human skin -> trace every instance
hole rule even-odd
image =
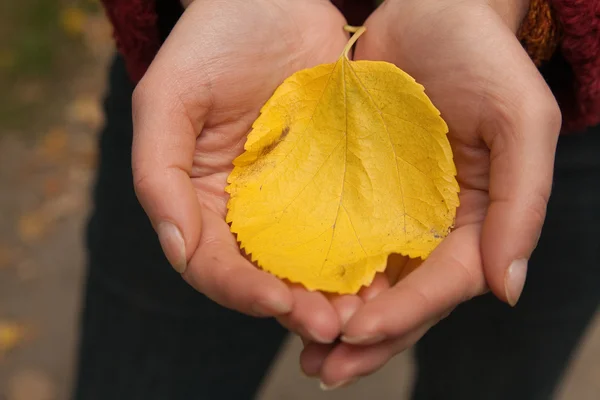
[[[387,0],[365,23],[369,33],[357,43],[355,58],[388,61],[396,64],[420,82],[449,125],[449,137],[457,167],[461,206],[457,212],[455,229],[421,266],[406,277],[359,308],[343,327],[342,343],[334,345],[308,345],[301,356],[301,364],[306,374],[319,376],[326,387],[336,387],[377,370],[393,356],[412,345],[430,328],[460,303],[491,290],[498,298],[512,305],[516,304],[523,288],[529,259],[540,235],[550,194],[555,150],[561,124],[560,112],[551,92],[515,36],[529,4],[525,1],[508,2],[416,0]]]
[[[325,387],[336,387],[381,368],[391,357],[417,341],[434,324],[457,305],[490,289],[501,300],[515,305],[523,288],[529,259],[541,231],[551,186],[553,158],[560,126],[560,113],[552,94],[514,36],[528,6],[525,0],[496,1],[470,0],[388,0],[366,21],[367,32],[357,43],[354,58],[390,61],[418,79],[451,128],[449,134],[457,166],[461,205],[454,230],[421,266],[396,283],[398,277],[415,268],[414,262],[395,257],[387,274],[378,274],[373,285],[354,296],[327,296],[288,284],[254,267],[242,254],[224,219],[227,197],[224,191],[232,160],[242,152],[245,138],[262,105],[285,78],[301,69],[336,60],[347,40],[344,17],[326,0],[229,0],[196,0],[190,4],[133,93],[134,124],[133,166],[136,191],[157,232],[168,260],[190,285],[222,305],[255,316],[272,316],[303,337],[306,344],[300,363],[306,374],[320,377]],[[342,343],[330,344],[341,335]]]
[[[331,343],[341,332],[340,316],[348,303],[353,310],[360,301],[357,296],[329,297],[317,292],[309,292],[298,285],[290,285],[257,268],[243,256],[225,220],[227,196],[224,190],[233,159],[242,152],[246,136],[261,107],[284,79],[298,70],[337,60],[349,36],[342,28],[346,22],[338,10],[327,0],[258,0],[250,2],[243,0],[195,0],[186,10],[161,48],[147,72],[135,89],[133,100],[134,137],[132,162],[136,193],[157,232],[167,259],[189,284],[221,305],[255,316],[276,317],[289,328],[311,341]],[[387,283],[382,274],[376,282]]]

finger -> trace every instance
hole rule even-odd
[[[347,343],[366,345],[380,342],[387,339],[404,335],[433,319],[460,303],[482,293],[485,289],[485,281],[481,267],[480,250],[480,231],[477,225],[468,225],[453,231],[438,247],[422,265],[390,289],[368,302],[360,309],[355,314],[346,325],[341,340]]]
[[[324,294],[320,292],[311,292],[307,290],[302,286],[293,284],[290,288],[293,297],[294,307],[292,311],[288,314],[277,319],[284,327],[306,339],[319,343],[332,343],[340,334],[341,330],[340,321],[336,311],[333,306]]]
[[[184,279],[197,290],[223,306],[251,315],[264,317],[271,316],[278,316],[292,312],[294,299],[287,285],[276,277],[257,268],[241,255],[237,244],[227,225],[221,216],[207,209],[203,209],[203,228],[198,249],[190,261],[189,266],[183,274]]]
[[[530,84],[524,86],[530,93],[541,93],[536,96],[511,93],[511,101],[515,101],[521,106],[521,110],[514,110],[514,115],[520,115],[500,127],[496,125],[482,128],[486,131],[484,137],[490,150],[490,183],[489,192],[490,202],[482,231],[482,254],[485,274],[490,287],[496,296],[512,305],[516,304],[524,287],[528,260],[537,244],[545,217],[547,205],[551,189],[554,158],[560,126],[560,113],[551,94],[535,70],[531,74]]]
[[[358,296],[354,295],[326,295],[337,314],[340,322],[340,326],[343,327],[346,323],[354,314],[364,303],[362,299]]]
[[[331,351],[335,348],[336,344],[330,344],[310,343],[305,346],[300,355],[300,365],[304,374],[310,377],[315,377],[319,375],[322,365],[324,361]]]
[[[391,358],[415,344],[437,321],[437,319],[429,322],[409,333],[399,338],[386,341],[368,346],[357,346],[344,343],[340,344],[330,351],[324,360],[320,361],[320,367],[321,387],[325,390],[330,390],[341,387],[353,382],[358,378],[369,375],[375,372],[385,365]],[[312,359],[310,361],[316,364],[316,355],[311,354]],[[313,352],[317,353],[316,348]]]
[[[374,278],[372,283],[368,287],[364,287],[359,291],[358,295],[329,295],[327,296],[337,313],[341,323],[342,329],[354,314],[365,302],[370,300],[386,290],[390,288],[390,279],[397,279],[406,263],[403,257],[402,263],[389,263],[384,273],[377,273]],[[400,258],[395,258],[395,260],[400,260]]]
[[[207,94],[199,90],[197,96],[185,103],[181,99],[182,89],[177,81],[171,78],[176,72],[167,57],[169,51],[168,46],[157,57],[148,71],[136,88],[133,97],[133,134],[132,165],[135,190],[141,204],[148,215],[159,237],[161,245],[168,260],[179,273],[184,272],[189,259],[198,245],[200,237],[201,221],[200,205],[190,178],[196,139],[202,129],[208,110]]]
[[[407,257],[397,254],[391,254],[388,258],[387,266],[383,273],[377,273],[372,283],[367,287],[361,289],[358,294],[365,302],[369,301],[395,284],[406,276],[420,264],[420,260],[412,260]]]
[[[409,262],[410,258],[397,254],[391,254],[388,258],[388,263],[385,271],[384,271],[388,279],[389,285],[391,286],[395,285],[398,281],[408,275],[414,268]]]
[[[369,301],[376,297],[385,290],[389,289],[390,285],[388,277],[385,273],[377,273],[374,278],[372,282],[369,286],[361,288],[358,294],[361,299],[365,302]]]
[[[318,347],[306,347],[301,356],[301,365],[305,373],[309,376],[321,375],[321,384],[326,390],[344,386],[360,377],[372,374],[381,368],[394,356],[413,346],[429,329],[450,314],[452,310],[446,310],[443,314],[428,321],[423,325],[403,336],[369,346],[355,346],[342,343],[334,347],[330,344],[328,348]]]

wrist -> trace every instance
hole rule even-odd
[[[516,33],[518,30],[529,9],[530,0],[470,0],[466,1],[462,0],[386,0],[383,5],[389,5],[393,9],[401,8],[405,10],[417,9],[426,10],[434,10],[446,7],[453,4],[463,7],[471,4],[474,6],[480,6],[484,5],[495,11],[510,29]]]
[[[500,16],[513,32],[517,32],[523,20],[527,14],[529,7],[530,0],[487,0],[490,7]]]

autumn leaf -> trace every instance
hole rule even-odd
[[[227,189],[230,195],[227,219],[241,246],[259,266],[281,278],[300,283],[309,289],[341,293],[356,293],[362,286],[370,284],[376,272],[384,271],[389,254],[396,253],[412,257],[426,258],[448,233],[453,223],[459,200],[452,153],[447,137],[447,126],[421,86],[413,78],[390,63],[374,61],[349,61],[347,53],[365,28],[360,28],[347,45],[337,62],[300,71],[285,80],[263,107],[245,144],[245,152],[235,160]]]
[[[69,142],[69,138],[66,130],[60,127],[56,127],[49,130],[40,142],[36,150],[38,157],[50,162],[56,162],[65,158],[65,154],[68,148]]]
[[[16,62],[16,57],[13,51],[7,50],[0,50],[0,70],[8,70],[14,66]]]
[[[61,11],[60,18],[60,24],[64,32],[66,32],[68,35],[75,36],[82,34],[86,21],[87,17],[85,12],[81,9],[76,7],[67,7]]]
[[[25,243],[32,243],[40,239],[45,233],[47,231],[48,221],[42,209],[39,209],[25,214],[19,217],[17,225],[17,233],[20,240]]]
[[[103,119],[102,111],[97,97],[92,95],[81,95],[74,100],[68,107],[67,114],[68,119],[74,122],[84,124],[95,129],[102,123]]]
[[[55,223],[65,217],[80,209],[82,205],[82,198],[74,193],[66,192],[61,195],[45,203],[37,209],[27,212],[20,216],[17,222],[17,234],[22,243],[32,244],[39,240],[52,229]]]
[[[17,323],[5,321],[0,321],[0,355],[9,351],[16,347],[20,343],[25,339],[26,330],[24,326]]]

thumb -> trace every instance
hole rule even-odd
[[[135,90],[133,98],[133,116],[134,136],[132,152],[132,165],[135,190],[139,200],[149,217],[157,233],[164,252],[171,265],[180,273],[184,272],[190,259],[199,243],[201,226],[201,211],[198,199],[190,178],[197,135],[201,130],[206,116],[207,108],[195,104],[187,108],[182,101],[175,80],[163,78],[171,76],[157,59]],[[187,110],[194,109],[194,116]]]
[[[558,134],[560,129],[560,112],[552,96],[544,85],[541,92],[543,96],[528,96],[508,121],[500,127],[481,127],[485,131],[483,135],[490,150],[490,181],[489,192],[490,202],[482,233],[482,255],[486,282],[497,297],[513,306],[517,303],[523,289],[527,273],[528,261],[538,241],[544,221],[551,189],[554,158]]]

